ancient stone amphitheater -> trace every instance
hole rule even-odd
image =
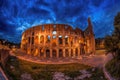
[[[69,25],[65,24],[45,24],[32,27],[23,32],[21,42],[21,49],[28,55],[35,56],[41,58],[77,58],[81,56],[81,55],[90,54],[94,54],[95,50],[95,43],[94,34],[92,29],[92,25],[89,17],[88,19],[88,27],[83,32],[82,30],[78,28],[74,29]]]

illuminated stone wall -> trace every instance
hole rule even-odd
[[[84,31],[83,31],[78,28],[74,29],[70,26],[65,24],[45,24],[43,25],[35,26],[31,28],[30,28],[27,30],[22,34],[21,45],[21,49],[25,51],[27,55],[37,56],[41,58],[54,58],[71,57],[80,57],[80,55],[92,53],[90,52],[94,52],[92,48],[96,46],[91,46],[91,49],[89,43],[87,43],[85,39],[87,39],[88,40],[84,35]],[[89,39],[89,41],[93,40],[94,42],[94,38],[90,39]],[[86,49],[90,48],[89,49],[89,50]]]

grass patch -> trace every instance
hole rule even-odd
[[[84,80],[107,80],[104,77],[102,70],[96,68],[93,72],[92,69],[94,68],[86,65],[76,63],[66,64],[41,64],[34,63],[22,60],[20,60],[14,57],[11,57],[8,61],[6,67],[6,71],[10,77],[14,80],[20,80],[20,78],[21,74],[26,73],[31,74],[32,78],[35,80],[52,80],[53,76],[52,78],[54,72],[61,72],[70,77],[73,79],[78,76],[82,74],[79,71],[84,69],[90,72],[92,75],[89,79],[87,78]],[[13,68],[11,70],[11,66],[15,68]]]
[[[39,64],[26,61],[20,60],[14,57],[12,57],[8,60],[7,64],[8,63],[6,66],[6,70],[9,75],[15,80],[20,80],[20,78],[21,74],[26,73],[26,72],[30,74],[31,74],[32,78],[35,80],[43,79],[46,80],[52,80],[52,76],[54,72],[61,72],[65,73],[65,74],[70,76],[71,77],[75,77],[81,73],[76,72],[83,69],[88,69],[92,67],[85,65],[76,63],[66,64],[46,64],[48,65],[44,64]],[[11,66],[15,68],[11,69]]]
[[[109,61],[106,65],[107,66],[105,66],[107,70],[111,75],[117,79],[118,77],[120,80],[120,61],[116,60],[117,59],[113,59]]]

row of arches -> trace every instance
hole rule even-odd
[[[56,39],[56,36],[53,36],[47,35],[45,38],[42,34],[39,39],[39,36],[31,37],[33,38],[28,37],[28,42],[30,45],[30,38],[33,45],[35,42],[35,44],[42,43],[47,42],[45,43],[50,43],[51,42],[51,38],[54,39]],[[60,35],[59,37],[58,35],[58,43],[61,44],[66,43],[64,44],[69,44],[70,41],[71,45],[73,44],[73,40],[76,42],[77,39],[75,38],[74,40],[72,37],[64,36],[64,37]]]
[[[52,49],[52,51],[49,50],[51,49],[46,49],[44,52],[41,48],[39,54],[40,58],[41,57],[51,58],[49,57],[55,58],[60,57],[58,58],[67,57],[74,57],[72,56],[77,57],[79,56],[79,53],[77,47],[75,50],[75,55],[72,48],[70,52],[69,53],[69,49],[65,49],[65,53],[63,50],[64,49],[59,49],[57,54],[57,50],[56,49]],[[44,55],[45,55],[45,56],[44,57]]]

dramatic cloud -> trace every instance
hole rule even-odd
[[[1,0],[0,3],[0,38],[4,38],[12,41],[19,42],[20,42],[22,32],[30,27],[41,24],[50,23],[64,23],[69,24],[73,26],[73,28],[78,27],[82,29],[83,31],[87,26],[87,18],[90,17],[93,23],[93,26],[96,39],[98,37],[103,37],[106,35],[111,34],[114,28],[113,25],[114,17],[120,10],[120,6],[119,8],[120,2],[119,0]]]

